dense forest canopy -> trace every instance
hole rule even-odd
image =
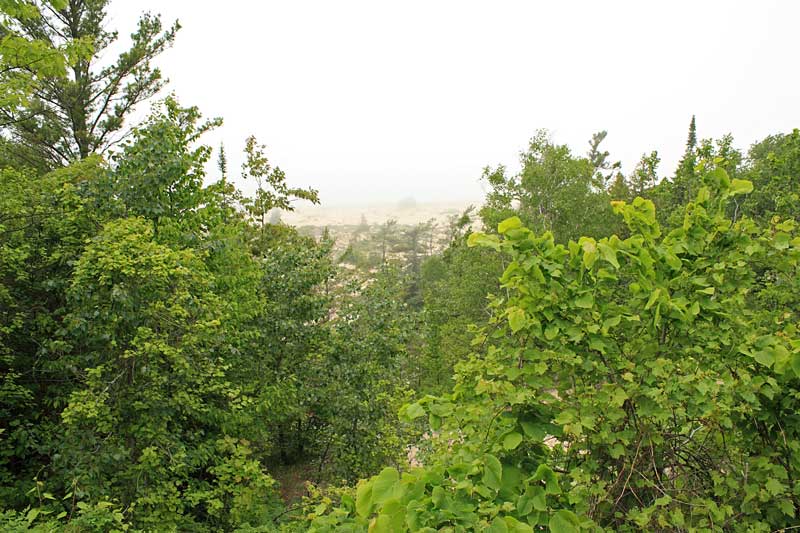
[[[648,151],[628,174],[603,146],[606,131],[593,134],[583,155],[538,129],[520,155],[520,171],[487,166],[481,175],[489,191],[482,206],[452,216],[442,228],[433,219],[412,225],[360,222],[340,249],[327,231],[313,238],[280,221],[279,210],[292,211],[296,199],[319,203],[317,190],[295,187],[254,136],[242,140],[242,178],[255,185],[252,197],[237,190],[223,147],[214,152],[203,136],[221,124],[170,94],[153,101],[164,81],[152,62],[176,38],[177,23],[164,29],[158,16],[142,15],[129,49],[101,68],[100,56],[117,37],[106,21],[107,0],[7,0],[0,2],[0,523],[2,531],[287,531],[454,532],[705,531],[778,532],[800,527],[800,235],[800,131],[776,132],[741,152],[732,138],[702,139],[702,121],[691,117],[684,155],[676,169],[661,169],[658,151]],[[150,98],[152,110],[144,121],[131,124],[132,110]]]

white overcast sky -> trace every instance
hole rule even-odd
[[[251,133],[268,146],[269,161],[282,167],[292,184],[319,188],[324,204],[359,204],[414,196],[418,201],[481,199],[480,169],[501,163],[516,169],[519,152],[538,128],[549,128],[555,140],[585,154],[592,132],[609,130],[604,147],[629,170],[643,152],[657,149],[662,157],[661,174],[670,174],[682,152],[691,115],[697,115],[699,137],[717,137],[730,132],[742,149],[766,135],[800,127],[800,1],[721,1],[416,1],[192,0],[114,0],[109,10],[110,26],[128,35],[140,11],[160,12],[166,24],[178,18],[183,27],[174,46],[157,61],[183,104],[199,106],[206,116],[222,116],[225,125],[206,140],[213,145],[224,142],[236,175],[245,137]]]

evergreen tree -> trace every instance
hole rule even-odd
[[[393,250],[397,243],[397,220],[391,219],[380,225],[377,234],[377,238],[379,243],[381,260],[380,263],[383,267],[386,264],[389,253]]]
[[[696,120],[694,115],[692,115],[684,154],[680,162],[673,181],[675,201],[677,205],[683,205],[692,197],[692,191],[697,189],[693,182],[695,181],[695,170],[697,159],[697,143]]]
[[[610,154],[608,151],[601,151],[599,147],[607,136],[607,131],[603,130],[592,135],[592,137],[589,142],[590,148],[588,154],[588,158],[594,170],[594,184],[596,188],[603,189],[607,188],[616,171],[621,167],[621,162],[610,163],[608,159]]]
[[[165,30],[158,16],[145,14],[139,19],[137,29],[131,36],[131,45],[108,66],[101,66],[108,60],[102,56],[118,38],[118,32],[106,29],[108,0],[33,0],[29,2],[11,2],[39,11],[37,16],[30,16],[30,9],[7,9],[1,32],[18,36],[25,41],[40,43],[44,47],[67,52],[64,76],[52,69],[41,69],[32,65],[21,69],[33,82],[31,98],[4,100],[0,108],[0,121],[6,134],[14,141],[12,153],[34,166],[59,166],[94,153],[104,153],[124,136],[125,121],[137,105],[157,93],[165,83],[160,71],[151,62],[172,44],[179,27],[178,22]],[[2,73],[4,81],[18,74],[18,69]]]
[[[356,235],[368,235],[369,231],[369,224],[365,216],[362,212],[359,224],[356,229],[355,232]]]
[[[225,151],[224,144],[220,144],[217,162],[217,166],[223,181],[227,180],[228,167],[227,160],[227,156]]]

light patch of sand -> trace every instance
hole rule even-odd
[[[433,203],[418,203],[414,205],[388,204],[379,204],[363,206],[330,206],[322,205],[298,206],[294,212],[281,212],[281,218],[285,223],[298,227],[308,226],[325,227],[359,225],[363,215],[369,225],[377,225],[382,224],[391,219],[395,219],[401,225],[412,225],[433,219],[440,224],[446,224],[449,217],[463,212],[470,204],[469,202],[437,202]],[[478,202],[472,204],[477,206]]]

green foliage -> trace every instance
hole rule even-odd
[[[659,221],[662,225],[672,228],[682,225],[682,211],[684,206],[694,199],[699,189],[704,186],[703,175],[698,162],[702,161],[703,169],[708,170],[719,167],[727,172],[732,179],[736,179],[742,171],[742,155],[733,145],[733,139],[729,134],[715,141],[711,139],[703,139],[698,143],[695,117],[692,117],[685,152],[673,176],[655,184],[655,162],[650,158],[644,157],[634,173],[630,186],[637,194],[652,200],[658,208]],[[729,207],[731,216],[734,220],[743,213],[740,203],[746,199],[733,197]],[[640,176],[650,176],[654,179],[647,179],[640,188],[635,184],[640,181]]]
[[[118,532],[130,530],[130,526],[123,512],[116,503],[104,500],[94,505],[90,505],[83,502],[77,502],[69,512],[61,510],[56,504],[45,507],[37,507],[31,508],[24,512],[0,512],[0,527],[4,532],[13,533],[50,533],[54,531],[62,531],[68,533],[79,533],[100,531]],[[55,500],[50,494],[45,500],[50,501]]]
[[[658,182],[655,150],[627,176],[601,147],[607,132],[594,134],[585,158],[538,132],[521,156],[522,170],[511,177],[502,166],[483,173],[491,189],[480,215],[485,231],[472,232],[472,207],[451,219],[441,254],[436,251],[434,222],[402,227],[390,220],[373,231],[363,219],[343,258],[362,269],[337,269],[328,232],[317,241],[280,222],[279,210],[292,210],[295,200],[320,201],[316,190],[293,187],[252,136],[246,140],[242,178],[256,182],[254,198],[244,197],[229,181],[226,154],[219,150],[219,182],[205,185],[211,149],[200,143],[203,134],[220,124],[168,96],[106,162],[100,156],[119,141],[132,108],[157,92],[164,82],[151,61],[172,44],[178,25],[164,30],[158,17],[143,15],[128,49],[100,69],[98,59],[118,37],[104,25],[107,0],[0,0],[0,528],[4,531],[366,531],[533,532],[627,531],[772,532],[796,528],[800,517],[800,235],[797,224],[800,133],[764,138],[743,158],[730,137],[699,139],[693,117],[684,156],[673,177]]]
[[[452,235],[452,241],[442,254],[429,258],[422,266],[422,285],[424,305],[421,318],[424,329],[424,346],[420,355],[421,379],[415,388],[420,392],[440,393],[449,389],[452,384],[451,378],[455,364],[463,359],[474,349],[471,342],[474,336],[473,325],[484,325],[490,316],[487,295],[497,294],[500,289],[498,280],[503,270],[501,258],[489,249],[468,247],[466,233],[470,227],[468,222]]]
[[[655,186],[658,182],[657,169],[660,159],[657,152],[653,151],[649,155],[644,154],[635,168],[629,182],[629,188],[632,193],[637,196],[641,196],[649,189]]]
[[[2,4],[2,62],[8,66],[0,79],[3,87],[10,87],[9,98],[0,98],[0,121],[14,141],[10,148],[15,159],[29,166],[54,168],[95,153],[104,153],[120,139],[125,121],[136,105],[153,96],[164,84],[160,71],[150,62],[172,44],[179,27],[177,23],[165,31],[158,16],[146,14],[140,18],[129,47],[113,61],[100,61],[101,57],[117,39],[118,32],[107,30],[105,17],[108,0],[38,0],[27,2],[12,0]]]
[[[505,168],[485,169],[483,178],[492,188],[480,213],[486,227],[495,227],[503,220],[513,215],[519,216],[525,225],[537,231],[551,231],[560,243],[584,234],[596,236],[606,234],[615,222],[608,205],[609,198],[606,188],[610,181],[610,175],[602,175],[602,171],[613,170],[606,162],[607,154],[598,152],[598,146],[604,136],[593,138],[591,151],[588,158],[574,157],[567,146],[554,144],[546,130],[539,130],[520,157],[522,169],[518,176],[507,176]]]
[[[222,123],[217,119],[199,124],[201,116],[196,107],[182,108],[172,96],[156,107],[142,126],[134,130],[132,140],[125,144],[120,154],[115,157],[116,166],[114,180],[115,195],[123,204],[125,213],[130,216],[142,216],[152,221],[156,234],[166,231],[176,234],[166,238],[197,238],[197,234],[202,228],[201,207],[207,199],[203,186],[204,166],[210,158],[211,149],[206,146],[193,147],[201,135]]]
[[[418,371],[409,348],[415,334],[414,316],[403,301],[403,276],[397,269],[387,268],[364,286],[354,288],[338,302],[337,315],[330,323],[331,332],[325,366],[319,369],[321,402],[315,408],[315,414],[326,424],[317,440],[325,445],[319,468],[328,472],[332,479],[344,479],[351,481],[373,474],[386,464],[400,465],[404,462],[403,449],[412,437],[411,429],[400,423],[397,413],[402,404],[410,399],[410,388]]]
[[[611,163],[608,158],[611,154],[607,151],[601,151],[600,146],[607,136],[608,132],[604,130],[594,134],[589,142],[590,148],[588,155],[588,159],[594,170],[594,183],[596,187],[605,189],[607,187],[614,174],[621,166],[620,162]]]
[[[144,526],[169,525],[183,530],[199,519],[215,524],[260,512],[253,506],[264,506],[272,481],[251,458],[248,443],[225,435],[242,410],[251,407],[253,400],[225,375],[230,365],[222,356],[226,348],[221,341],[221,306],[210,289],[210,276],[199,255],[189,250],[173,250],[152,240],[152,228],[142,219],[122,219],[109,223],[79,259],[68,294],[71,309],[64,321],[77,351],[63,362],[79,373],[81,385],[71,394],[61,416],[66,427],[65,442],[82,443],[78,449],[65,445],[61,452],[64,471],[89,495],[118,494],[136,522]]]
[[[197,142],[216,121],[201,123],[199,112],[168,98],[134,133],[111,167],[95,156],[44,175],[16,168],[2,168],[0,179],[5,194],[0,197],[0,385],[0,489],[4,529],[81,531],[142,530],[218,531],[238,528],[272,530],[280,511],[276,482],[268,471],[280,465],[314,464],[315,480],[350,479],[373,474],[387,461],[399,465],[406,433],[397,431],[397,410],[410,397],[404,382],[394,378],[406,369],[406,343],[414,325],[403,316],[401,276],[372,285],[344,297],[331,291],[334,277],[330,240],[314,241],[283,225],[257,224],[236,208],[241,196],[224,181],[205,187],[203,167],[211,151]],[[280,203],[305,192],[288,188],[282,176],[273,192]]]
[[[65,76],[67,64],[70,56],[74,56],[77,50],[74,42],[65,42],[59,47],[38,36],[28,35],[19,24],[35,24],[42,19],[42,7],[50,8],[59,6],[60,2],[44,2],[40,5],[15,0],[3,2],[0,6],[0,25],[2,29],[0,41],[0,95],[0,109],[13,109],[30,104],[33,93],[42,86],[38,82],[39,78],[60,78]],[[2,123],[9,119],[6,115]]]
[[[748,157],[748,164],[743,175],[754,183],[754,192],[735,205],[734,216],[745,214],[763,222],[768,222],[776,215],[783,219],[796,218],[800,208],[800,185],[797,180],[800,175],[800,130],[795,129],[789,134],[772,135],[751,147]]]
[[[490,344],[488,351],[459,365],[452,395],[425,398],[403,409],[409,420],[426,413],[437,434],[434,452],[423,460],[425,466],[399,475],[390,469],[359,485],[354,509],[347,504],[313,521],[314,532],[342,529],[402,531],[464,530],[531,531],[546,525],[551,531],[614,530],[774,531],[797,523],[800,438],[796,422],[800,352],[795,313],[775,316],[765,276],[796,300],[800,243],[793,220],[765,229],[744,218],[732,224],[726,213],[731,200],[751,189],[747,182],[731,180],[721,167],[708,171],[699,166],[705,184],[686,208],[682,226],[662,236],[652,203],[643,199],[613,205],[629,226],[629,238],[584,238],[558,246],[550,233],[535,234],[512,219],[502,223],[503,238],[494,245],[488,237],[472,241],[500,249],[512,258],[501,280],[510,297],[495,302],[495,315],[478,338]]]
[[[286,182],[286,176],[279,167],[272,168],[264,152],[266,146],[258,144],[255,136],[251,136],[246,140],[245,151],[246,159],[242,166],[242,176],[244,180],[253,179],[257,185],[255,198],[247,204],[247,209],[254,218],[260,221],[262,228],[265,227],[267,214],[274,209],[293,211],[292,201],[297,199],[306,200],[315,204],[319,203],[318,192],[313,189],[290,188]]]
[[[0,366],[3,376],[1,388],[0,431],[0,499],[10,505],[24,505],[26,492],[32,484],[44,456],[56,446],[60,434],[58,414],[72,382],[56,364],[64,349],[63,339],[58,336],[66,306],[66,289],[69,285],[74,259],[82,252],[86,240],[95,234],[103,214],[92,209],[91,192],[97,182],[105,179],[106,172],[96,159],[90,158],[79,164],[35,179],[29,172],[7,168],[0,171],[0,186],[6,194],[0,195]]]

